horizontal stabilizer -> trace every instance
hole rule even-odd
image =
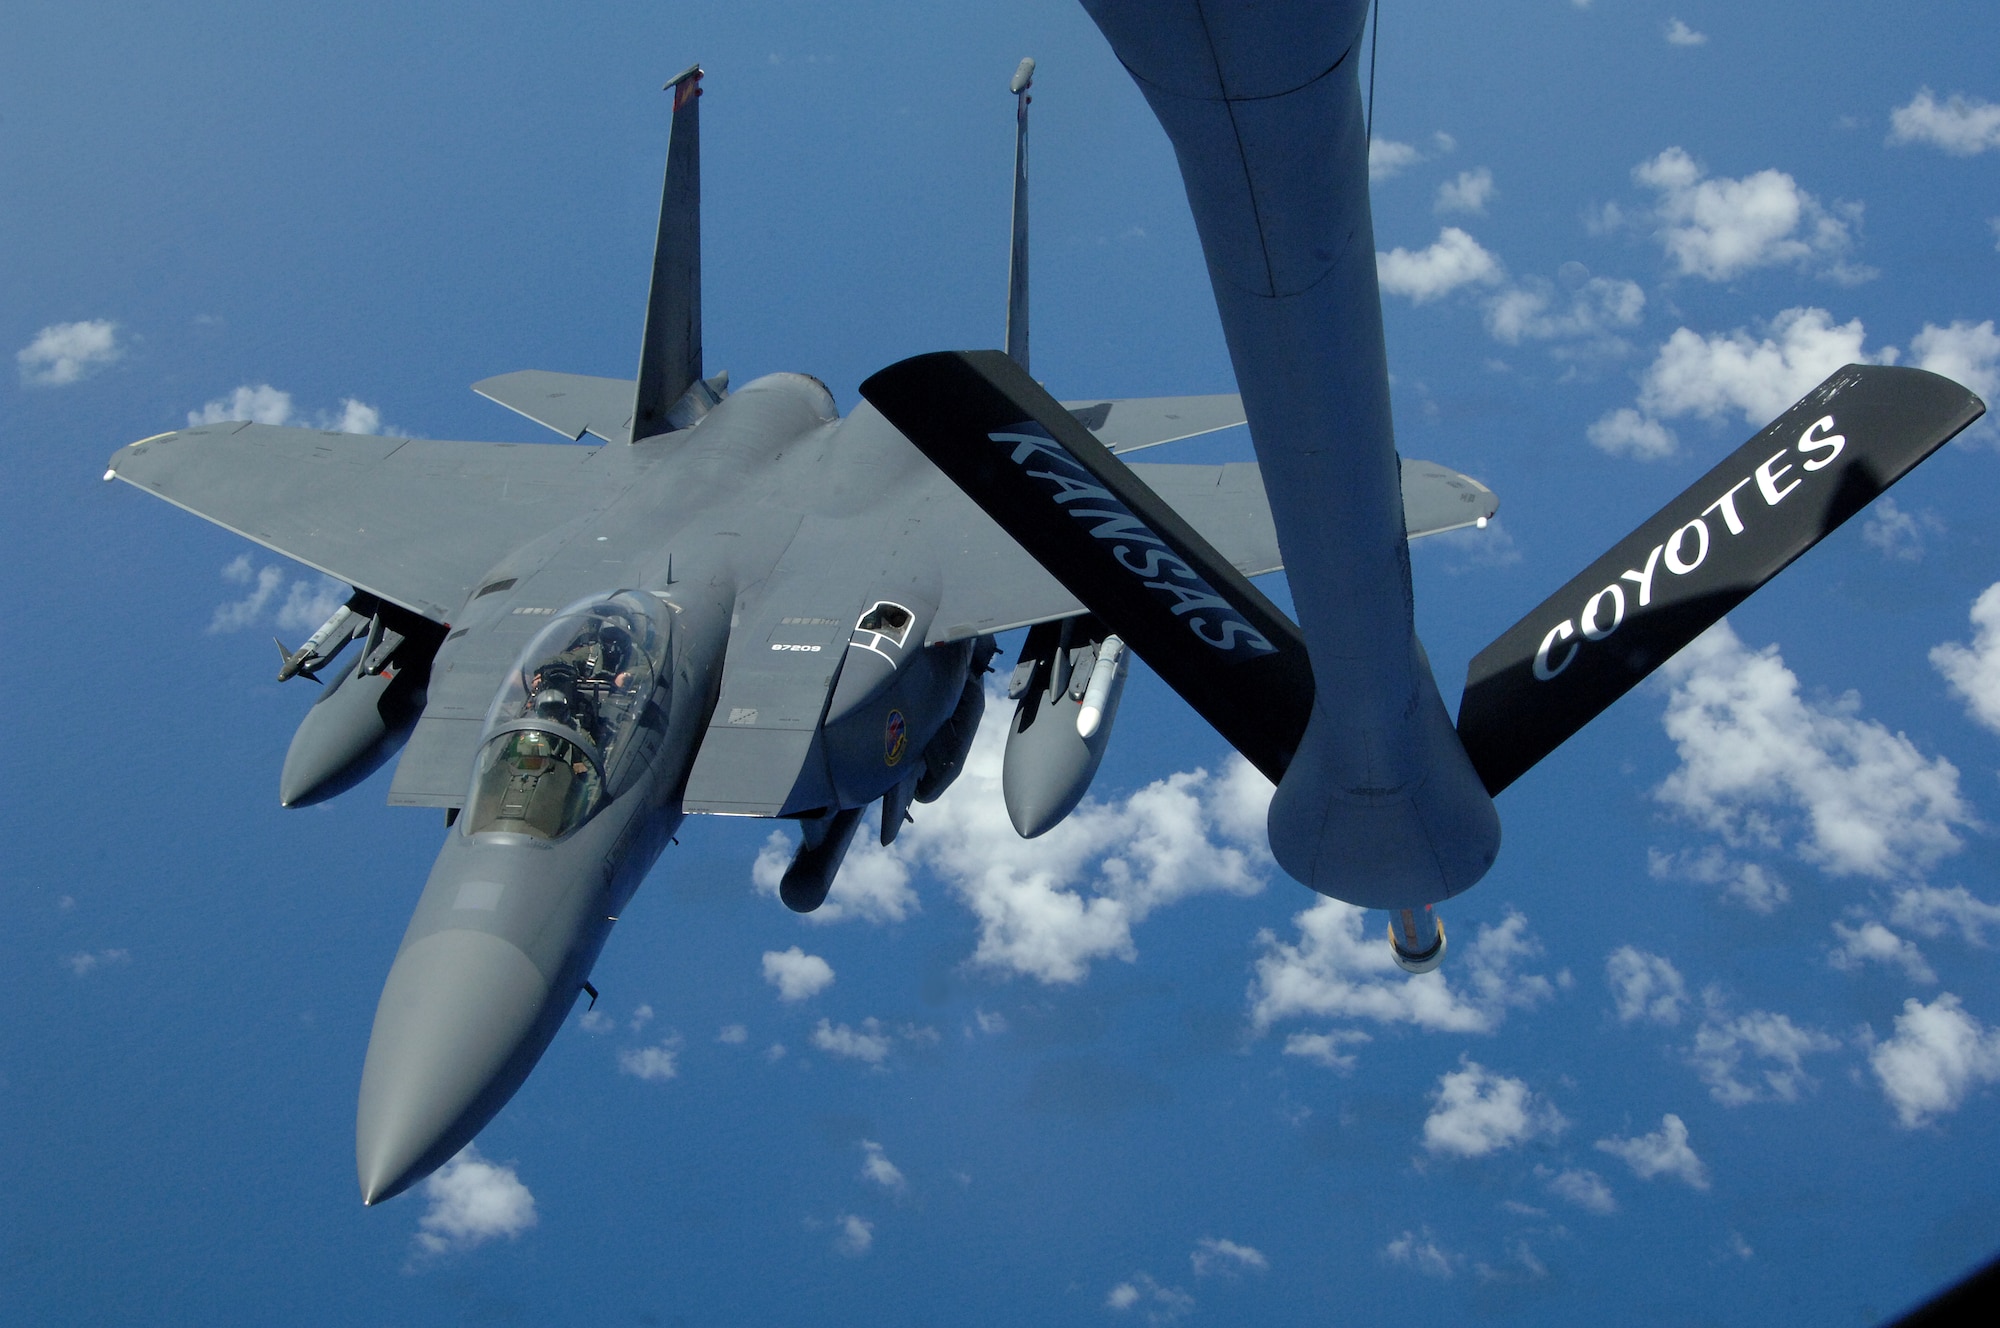
[[[1244,424],[1246,419],[1240,396],[1233,394],[1127,399],[1093,399],[1061,403],[1111,451],[1123,453]]]
[[[1836,373],[1471,660],[1458,722],[1459,734],[1489,793],[1502,790],[1776,574],[1985,412],[1983,402],[1952,380],[1911,368],[1849,365]]]
[[[1311,713],[1314,682],[1298,628],[1164,501],[1002,351],[931,353],[889,366],[860,385],[862,394],[1001,527],[1142,658],[1251,762],[1274,781],[1284,773]]]
[[[587,432],[609,443],[630,442],[635,381],[535,370],[524,370],[488,378],[472,385],[473,391],[575,441]]]

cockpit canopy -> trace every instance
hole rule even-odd
[[[467,833],[512,832],[550,840],[562,837],[588,819],[605,800],[622,792],[645,766],[664,738],[664,688],[670,676],[668,649],[672,623],[652,596],[629,591],[583,601],[554,618],[529,646],[490,708],[465,823]]]

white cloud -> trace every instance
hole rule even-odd
[[[1648,848],[1649,872],[1655,879],[1684,878],[1703,884],[1722,886],[1724,899],[1762,915],[1769,915],[1790,901],[1790,890],[1783,880],[1763,865],[1733,858],[1718,846],[1710,845],[1698,852],[1664,853],[1655,848]]]
[[[719,1031],[717,1037],[716,1042],[727,1045],[742,1045],[748,1041],[748,1031],[745,1025],[738,1023],[724,1025]]]
[[[1573,1168],[1555,1172],[1547,1168],[1538,1167],[1536,1174],[1543,1178],[1550,1193],[1589,1212],[1600,1216],[1615,1213],[1619,1207],[1608,1185],[1598,1173],[1589,1169]]]
[[[880,924],[898,923],[921,910],[919,898],[910,884],[911,868],[907,846],[881,848],[878,836],[864,824],[841,867],[822,907],[802,917],[812,925],[826,925],[857,918]],[[782,830],[773,830],[752,866],[752,878],[758,892],[777,899],[782,879],[796,849],[796,841]],[[904,836],[909,837],[914,827],[905,827]]]
[[[1426,1226],[1419,1232],[1406,1231],[1385,1246],[1381,1254],[1386,1261],[1411,1268],[1423,1275],[1439,1279],[1448,1279],[1453,1276],[1455,1259],[1436,1242]]]
[[[1691,28],[1678,17],[1673,17],[1664,29],[1666,41],[1670,44],[1683,47],[1692,47],[1706,44],[1709,39],[1707,35]]]
[[[1986,928],[2000,928],[2000,905],[1989,904],[1971,894],[1962,886],[1943,888],[1924,885],[1899,888],[1894,895],[1890,922],[1930,938],[1939,937],[1954,926],[1967,943],[1982,948],[1988,944]]]
[[[1188,1293],[1179,1288],[1162,1285],[1147,1273],[1137,1272],[1130,1280],[1116,1284],[1106,1296],[1105,1307],[1120,1313],[1138,1309],[1149,1325],[1162,1325],[1172,1323],[1192,1313],[1196,1303]]]
[[[1855,973],[1871,962],[1899,967],[1911,981],[1924,985],[1936,984],[1936,975],[1913,942],[1898,936],[1880,923],[1872,920],[1853,928],[1836,920],[1831,926],[1841,943],[1829,952],[1828,959],[1831,966],[1840,971]]]
[[[1420,305],[1469,285],[1500,283],[1505,272],[1498,258],[1458,227],[1444,227],[1435,243],[1419,252],[1398,248],[1377,255],[1378,276],[1382,292],[1404,296]]]
[[[1587,428],[1587,438],[1594,446],[1612,455],[1644,460],[1662,459],[1674,455],[1678,448],[1678,436],[1656,420],[1642,415],[1628,406],[1608,413]]]
[[[1887,494],[1870,504],[1862,533],[1864,542],[1880,551],[1886,559],[1909,562],[1921,561],[1926,539],[1945,532],[1944,522],[1928,509],[1915,513],[1906,512]]]
[[[1677,438],[1660,421],[1693,415],[1714,422],[1735,413],[1761,428],[1839,368],[1850,363],[1896,363],[1901,353],[1892,345],[1872,354],[1865,349],[1865,328],[1858,318],[1837,326],[1826,309],[1800,307],[1784,310],[1756,333],[1746,328],[1703,336],[1683,325],[1667,339],[1642,377],[1637,409],[1623,407],[1600,418],[1588,431],[1592,443],[1609,452],[1649,460],[1674,454]],[[1950,329],[1926,328],[1924,345],[1936,364],[1976,370],[1984,344],[1978,327],[1954,323]]]
[[[1487,1071],[1483,1066],[1462,1057],[1459,1070],[1445,1072],[1432,1096],[1433,1108],[1423,1124],[1423,1145],[1431,1154],[1473,1158],[1518,1145],[1536,1137],[1560,1133],[1569,1124],[1553,1106],[1529,1090],[1525,1081]]]
[[[1678,1179],[1697,1190],[1708,1190],[1710,1183],[1707,1168],[1690,1147],[1687,1128],[1679,1116],[1669,1113],[1662,1116],[1661,1129],[1635,1138],[1610,1137],[1596,1142],[1595,1148],[1624,1160],[1638,1178],[1650,1180],[1663,1175]]]
[[[1190,1255],[1192,1270],[1196,1276],[1219,1275],[1233,1277],[1245,1271],[1266,1272],[1269,1268],[1269,1260],[1260,1250],[1222,1238],[1204,1236],[1199,1239],[1195,1248]]]
[[[534,1198],[512,1167],[486,1162],[470,1144],[425,1181],[422,1191],[429,1205],[419,1222],[418,1246],[427,1253],[438,1254],[471,1248],[499,1236],[514,1239],[537,1224]]]
[[[1738,639],[1725,618],[1667,662],[1660,672],[1673,686],[1663,724],[1678,750],[1682,764],[1655,791],[1659,800],[1735,845],[1778,846],[1791,839],[1798,855],[1837,875],[1860,874],[1884,879],[1912,874],[1961,847],[1952,827],[1971,823],[1969,810],[1958,792],[1958,771],[1944,758],[1925,758],[1908,738],[1858,715],[1860,700],[1853,692],[1829,702],[1806,702],[1775,646],[1752,652]]]
[[[639,1032],[654,1019],[655,1013],[650,1004],[641,1004],[634,1009],[629,1021],[629,1028],[635,1034]]]
[[[1372,1040],[1368,1034],[1359,1030],[1340,1029],[1322,1033],[1296,1033],[1289,1036],[1283,1048],[1283,1054],[1310,1060],[1325,1067],[1345,1072],[1353,1069],[1356,1063],[1355,1054],[1340,1051],[1342,1046],[1366,1044]]]
[[[1458,212],[1483,215],[1495,191],[1494,181],[1490,168],[1482,167],[1461,172],[1453,179],[1440,185],[1433,208],[1437,213]]]
[[[579,1024],[587,1033],[600,1034],[611,1031],[615,1026],[615,1021],[605,1012],[588,1007],[579,1017]]]
[[[1487,329],[1495,339],[1512,346],[1526,340],[1545,340],[1595,338],[1609,345],[1615,340],[1612,330],[1638,324],[1647,299],[1638,284],[1627,280],[1584,275],[1570,288],[1564,305],[1553,284],[1542,278],[1522,278],[1491,299],[1486,306]]]
[[[1963,1010],[1959,997],[1944,992],[1927,1006],[1912,998],[1905,1001],[1903,1013],[1896,1018],[1894,1036],[1871,1049],[1870,1064],[1902,1126],[1913,1129],[1940,1115],[1955,1111],[1974,1087],[2000,1080],[2000,1029],[1990,1029]]]
[[[349,586],[332,578],[316,573],[309,577],[295,579],[288,588],[286,598],[277,611],[275,622],[281,630],[300,633],[311,633],[325,623],[350,597],[352,592]]]
[[[52,387],[72,384],[121,357],[123,352],[117,341],[117,324],[108,320],[88,320],[50,325],[40,329],[28,345],[17,352],[17,365],[23,385]]]
[[[249,587],[243,597],[219,606],[214,610],[208,632],[213,634],[237,631],[257,622],[285,579],[283,570],[275,565],[254,570],[250,555],[242,554],[221,569],[225,581]]]
[[[812,1043],[821,1050],[835,1056],[862,1061],[870,1065],[880,1065],[891,1049],[892,1041],[879,1021],[872,1017],[864,1020],[858,1030],[845,1024],[835,1025],[823,1017],[812,1033]]]
[[[1724,282],[1753,269],[1770,266],[1812,266],[1839,280],[1854,281],[1873,275],[1846,264],[1861,208],[1851,204],[1829,211],[1785,173],[1769,169],[1739,179],[1707,178],[1706,173],[1683,149],[1673,147],[1633,169],[1634,180],[1658,193],[1655,215],[1661,227],[1655,234],[1679,273]]]
[[[1423,153],[1411,144],[1384,139],[1374,139],[1370,141],[1368,157],[1370,183],[1383,181],[1394,177],[1410,166],[1426,159]]]
[[[1940,105],[1931,89],[1923,86],[1907,105],[1892,110],[1890,144],[1916,143],[1933,146],[1953,155],[1972,156],[1991,148],[2000,148],[2000,106],[1956,92]]]
[[[1626,945],[1612,952],[1607,958],[1606,979],[1613,992],[1617,1013],[1621,1022],[1630,1023],[1641,1020],[1664,1025],[1676,1024],[1687,1001],[1685,982],[1676,967],[1665,957]]]
[[[860,1146],[864,1154],[861,1177],[891,1191],[901,1193],[906,1187],[905,1177],[902,1172],[888,1159],[882,1146],[873,1140],[862,1140]]]
[[[1704,991],[1705,1014],[1686,1055],[1715,1101],[1726,1106],[1740,1106],[1755,1102],[1793,1102],[1816,1083],[1803,1067],[1805,1056],[1836,1051],[1840,1042],[1816,1029],[1796,1025],[1785,1015],[1758,1009],[1735,1015],[1715,988]],[[1752,1062],[1750,1082],[1739,1076],[1747,1060]]]
[[[1406,1023],[1432,1031],[1489,1032],[1498,1027],[1510,1007],[1531,1007],[1552,997],[1554,987],[1545,976],[1516,973],[1521,962],[1541,954],[1540,945],[1528,934],[1525,917],[1510,911],[1499,925],[1482,924],[1455,968],[1466,989],[1455,989],[1445,968],[1423,975],[1404,974],[1392,958],[1385,933],[1364,934],[1371,911],[1331,899],[1323,899],[1293,917],[1300,935],[1297,943],[1282,942],[1267,928],[1256,936],[1262,949],[1249,992],[1253,1023],[1260,1031],[1283,1019],[1302,1016],[1365,1019],[1387,1024]]]
[[[836,1218],[836,1228],[835,1249],[849,1257],[858,1258],[867,1254],[872,1247],[874,1236],[874,1224],[869,1220],[856,1215],[844,1214]]]
[[[1255,894],[1264,887],[1270,866],[1264,821],[1272,785],[1237,755],[1230,755],[1217,775],[1200,769],[1169,776],[1112,803],[1088,798],[1062,823],[1037,839],[1023,840],[1009,823],[1000,789],[1006,723],[983,723],[959,779],[939,802],[915,810],[916,818],[887,850],[871,841],[851,853],[821,914],[840,900],[855,863],[886,855],[904,872],[924,866],[944,881],[980,922],[974,965],[1054,984],[1081,982],[1095,959],[1135,959],[1133,929],[1154,910],[1201,893]],[[1011,713],[1012,703],[989,692],[989,712]]]
[[[764,979],[778,990],[780,999],[787,1002],[796,1002],[811,998],[835,982],[835,972],[827,961],[818,956],[805,953],[796,945],[784,951],[769,951],[762,954],[762,970]]]
[[[129,951],[121,947],[94,952],[79,952],[64,956],[62,961],[77,978],[85,977],[101,968],[122,965],[130,962]]]
[[[2000,392],[2000,333],[1996,333],[1994,320],[1989,319],[1976,324],[1966,320],[1958,320],[1943,328],[1927,323],[1910,343],[1915,366],[1951,378],[1991,403]]]
[[[678,1077],[677,1057],[683,1041],[678,1034],[671,1034],[656,1044],[639,1048],[622,1050],[617,1058],[620,1072],[648,1082],[664,1082]]]
[[[267,384],[241,385],[228,395],[210,400],[199,410],[188,412],[189,426],[238,421],[278,426],[289,425],[320,428],[327,431],[360,434],[377,434],[383,431],[380,410],[351,397],[342,398],[338,412],[321,412],[309,420],[296,411],[291,394]]]

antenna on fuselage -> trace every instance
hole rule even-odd
[[[701,392],[703,365],[700,287],[700,199],[699,102],[703,70],[696,64],[664,85],[673,95],[670,141],[630,435],[634,442],[690,425],[713,403],[714,392]]]
[[[1021,60],[1010,82],[1010,89],[1017,97],[1017,134],[1013,186],[1009,282],[1005,348],[1006,354],[1025,370],[1029,368],[1028,249],[1028,203],[1027,180],[1028,111],[1035,61],[1032,57]]]

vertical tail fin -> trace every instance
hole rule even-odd
[[[690,424],[693,420],[670,418],[684,395],[701,382],[703,365],[700,288],[700,189],[699,100],[702,69],[696,64],[665,85],[673,93],[673,113],[656,248],[640,360],[631,435],[634,442]]]
[[[1009,283],[1005,351],[1024,371],[1029,367],[1027,139],[1029,95],[1036,62],[1031,58],[1023,58],[1012,79],[1009,88],[1017,96],[1017,135],[1013,187]]]

